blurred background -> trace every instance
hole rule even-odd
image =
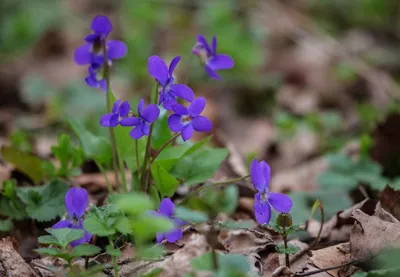
[[[197,96],[205,96],[208,101],[206,113],[214,123],[213,138],[215,145],[227,147],[234,153],[248,161],[255,157],[266,159],[273,169],[273,188],[278,191],[290,192],[294,198],[298,221],[307,218],[306,208],[316,197],[325,199],[327,217],[352,204],[348,191],[357,190],[359,183],[373,183],[377,187],[363,190],[364,195],[383,188],[382,184],[389,182],[397,185],[400,165],[399,90],[400,71],[400,0],[210,0],[122,0],[118,1],[96,0],[0,0],[0,144],[9,141],[22,150],[34,152],[43,157],[47,157],[59,131],[67,130],[64,121],[67,117],[83,121],[94,134],[108,133],[98,123],[100,115],[105,112],[104,93],[85,85],[86,68],[74,64],[73,57],[74,49],[84,43],[83,39],[90,31],[90,23],[96,14],[109,15],[114,26],[111,38],[123,40],[128,46],[128,55],[114,64],[112,82],[114,92],[119,98],[135,102],[140,97],[149,97],[154,82],[147,72],[147,57],[157,54],[168,61],[179,54],[182,58],[176,72],[178,81],[192,87]],[[218,52],[230,55],[235,61],[235,68],[221,72],[222,81],[211,80],[206,74],[199,60],[190,53],[199,33],[210,39],[215,34],[218,39]],[[349,155],[364,158],[363,163],[349,159]],[[328,189],[335,189],[336,199]]]

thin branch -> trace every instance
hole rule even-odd
[[[356,260],[352,260],[343,264],[337,266],[333,266],[321,269],[311,271],[302,273],[297,273],[292,276],[294,277],[300,277],[309,276],[323,272],[325,272],[331,270],[336,269],[358,263],[367,261],[373,258],[375,256],[370,256],[370,257],[362,259]]]

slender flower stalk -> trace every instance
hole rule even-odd
[[[150,130],[146,145],[146,150],[145,154],[143,167],[141,177],[141,181],[142,187],[144,192],[147,192],[149,188],[147,178],[147,174],[145,179],[145,177],[147,165],[150,160],[151,154],[151,139],[153,127],[153,123],[152,125],[151,123]],[[159,98],[158,94],[159,85],[157,81],[155,92],[155,104],[157,104]]]
[[[117,257],[113,255],[112,258],[113,265],[114,271],[114,277],[119,277],[119,270],[118,266]],[[111,238],[109,238],[109,243],[112,247],[114,250],[115,248],[114,244]]]
[[[212,183],[211,185],[215,186],[220,185],[229,184],[244,180],[250,177],[249,173],[248,175],[247,175],[233,179],[217,182]]]
[[[177,133],[172,137],[159,148],[161,149],[159,149],[151,160],[146,170],[150,170],[157,157],[159,156],[164,149],[178,137],[182,134],[181,133]]]
[[[111,143],[112,154],[114,173],[115,179],[117,186],[119,183],[119,179],[118,175],[119,170],[118,165],[118,156],[116,142],[115,136],[113,128],[109,128],[110,137]],[[104,76],[103,74],[106,84],[106,89],[107,93],[106,97],[107,109],[110,114],[112,110],[112,104],[110,100],[110,94],[112,94],[110,83],[110,70],[109,63],[105,61],[104,66]],[[108,57],[107,48],[105,43],[103,43],[102,48],[103,46],[103,50],[104,60],[108,62]],[[126,187],[126,179],[125,182],[124,187]]]

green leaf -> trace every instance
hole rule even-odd
[[[228,229],[248,229],[253,228],[254,224],[255,223],[251,220],[241,221],[227,220],[229,221],[221,222],[223,223],[219,224],[218,225],[219,228]]]
[[[359,183],[359,181],[355,176],[347,175],[344,174],[339,172],[331,171],[325,171],[317,177],[317,183],[320,184],[321,188],[326,189],[331,189],[339,190],[344,189],[348,191],[353,189],[356,188]]]
[[[4,220],[0,220],[0,232],[5,232],[10,231],[13,227],[13,223],[11,219],[8,219]]]
[[[38,184],[45,179],[45,172],[43,168],[43,160],[38,157],[28,153],[22,151],[11,146],[3,146],[0,151],[1,156],[2,155],[3,159],[14,165],[17,169],[29,176],[35,184]]]
[[[237,187],[232,185],[230,186],[229,186],[223,191],[221,199],[219,202],[219,206],[220,206],[219,210],[220,212],[224,212],[228,214],[231,214],[236,210],[238,201],[238,196],[239,196]]]
[[[111,150],[111,146],[109,140],[103,137],[96,136],[88,131],[82,124],[82,123],[69,117],[67,121],[71,127],[75,134],[79,139],[83,147],[84,152],[87,157],[92,158],[102,164],[109,165],[112,158]]]
[[[160,232],[166,232],[171,230],[174,226],[171,220],[163,217],[153,216],[146,214],[136,217],[132,223],[132,228],[135,239],[137,242],[142,243],[150,239],[155,238],[156,234]]]
[[[72,250],[70,255],[73,257],[93,256],[99,253],[100,253],[101,249],[98,247],[94,245],[86,244],[81,244],[79,245],[74,247]]]
[[[329,154],[327,157],[330,167],[347,172],[351,172],[353,167],[355,166],[355,162],[347,155],[343,154]]]
[[[162,257],[165,253],[165,251],[163,247],[159,245],[149,245],[145,246],[141,246],[136,249],[136,254],[140,259],[147,260],[151,260]]]
[[[228,272],[233,272],[248,273],[250,270],[250,265],[248,260],[245,256],[238,254],[227,254],[225,255],[221,255],[220,258],[220,264],[223,270],[224,269],[230,271]]]
[[[97,235],[101,237],[106,237],[115,233],[115,231],[113,228],[109,228],[95,213],[91,212],[87,216],[83,223],[85,230],[92,234]]]
[[[17,193],[18,196],[26,206],[26,211],[29,216],[30,217],[39,221],[48,221],[56,218],[63,215],[65,211],[64,197],[68,189],[68,185],[60,180],[57,179],[52,181],[48,184],[38,187],[26,187],[18,188]]]
[[[187,208],[178,206],[175,210],[175,216],[187,222],[196,223],[200,223],[208,221],[208,217],[207,214],[203,213],[203,212],[191,210]]]
[[[61,253],[59,249],[55,248],[38,248],[40,249],[35,249],[34,251],[42,255],[50,256],[54,256],[56,257]]]
[[[317,199],[314,203],[312,207],[311,212],[310,218],[312,218],[315,212],[321,205],[321,203],[319,199]]]
[[[62,246],[54,236],[49,235],[46,235],[38,237],[38,240],[39,244],[51,245]]]
[[[17,220],[21,220],[27,217],[27,216],[26,209],[25,211],[26,206],[19,198],[13,199],[9,199],[5,197],[1,196],[0,197],[0,214],[10,217]]]
[[[61,133],[58,137],[58,145],[56,146],[52,146],[51,148],[52,152],[56,158],[60,161],[61,167],[60,165],[60,170],[62,173],[66,173],[68,169],[68,164],[70,156],[70,154],[72,151],[71,139],[70,136],[64,133]]]
[[[156,277],[160,275],[163,271],[163,269],[161,268],[156,268],[147,273],[143,274],[142,274],[138,277]]]
[[[107,245],[106,248],[106,253],[111,256],[116,257],[121,257],[122,255],[121,251],[119,250],[121,249],[114,249],[113,246],[109,245]]]
[[[124,234],[128,234],[132,231],[131,228],[131,224],[128,218],[124,216],[119,216],[114,225],[117,230],[121,233]]]
[[[213,270],[213,266],[212,253],[210,252],[208,252],[198,257],[191,260],[191,263],[193,270],[198,271],[211,271]]]
[[[115,202],[120,208],[123,211],[129,214],[137,215],[149,210],[152,210],[154,206],[149,196],[142,193],[130,193],[128,194],[124,194],[116,195]]]
[[[169,130],[168,123],[168,111],[163,108],[160,109],[160,114],[157,120],[154,122],[151,140],[151,145],[156,149],[158,149],[166,142],[172,137],[171,131]]]
[[[288,244],[288,248],[286,249],[283,243],[281,243],[277,245],[277,249],[279,253],[284,254],[296,254],[300,249],[299,247],[291,244]]]
[[[209,136],[197,142],[193,145],[187,150],[185,152],[183,155],[183,156],[187,156],[195,152],[204,146],[210,141],[211,137],[212,136]]]
[[[167,197],[172,197],[174,194],[179,183],[179,181],[173,176],[164,169],[159,163],[155,162],[151,167],[151,172],[153,177],[155,181],[155,183],[158,189],[161,194],[162,198]]]
[[[176,163],[172,169],[172,174],[179,179],[183,179],[186,185],[191,185],[200,183],[205,181],[212,177],[222,162],[227,156],[229,152],[227,149],[219,148],[207,148],[205,149],[199,149],[187,155],[185,155]]]
[[[56,228],[58,229],[50,228],[44,229],[53,236],[54,236],[57,241],[58,241],[62,248],[66,248],[68,244],[69,244],[74,241],[80,239],[84,236],[84,231],[80,229],[62,228]]]

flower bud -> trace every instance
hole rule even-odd
[[[276,221],[276,224],[282,228],[287,228],[291,227],[293,223],[292,222],[292,218],[290,214],[288,213],[280,213]]]

